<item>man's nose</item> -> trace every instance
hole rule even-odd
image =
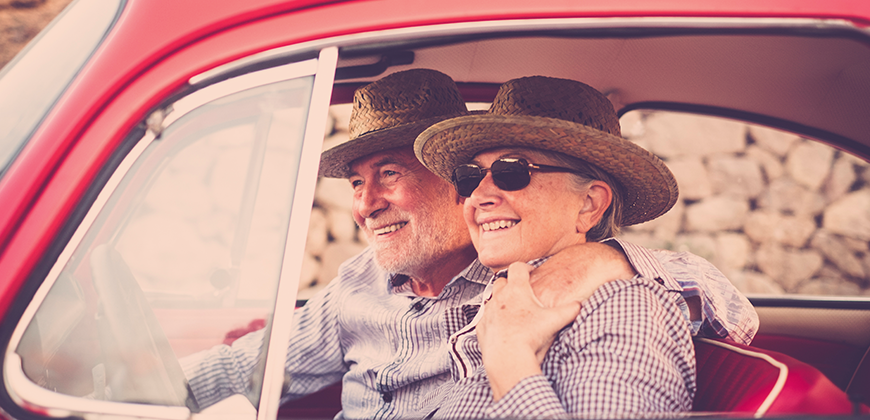
[[[389,206],[389,202],[384,197],[385,190],[379,183],[366,183],[361,189],[357,197],[358,202],[357,208],[360,215],[364,218],[376,217],[378,213],[384,210]]]

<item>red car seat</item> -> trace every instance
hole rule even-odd
[[[697,391],[692,411],[711,412],[732,412],[750,414],[756,417],[775,414],[852,414],[856,409],[856,405],[849,401],[847,395],[814,367],[781,353],[723,341],[697,338],[695,344],[697,367]],[[857,406],[861,413],[870,413],[866,406]]]

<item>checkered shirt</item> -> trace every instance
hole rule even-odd
[[[613,281],[599,288],[583,306],[575,322],[561,331],[545,357],[541,367],[544,374],[525,378],[497,402],[493,401],[475,331],[476,324],[484,312],[484,305],[470,324],[451,337],[454,382],[438,389],[431,405],[421,411],[421,415],[437,418],[565,418],[574,415],[616,417],[690,411],[695,390],[695,360],[691,335],[692,327],[686,316],[681,286],[657,276],[653,278],[638,274],[634,279]],[[537,260],[531,263],[536,266],[543,261]]]
[[[372,251],[368,249],[341,265],[338,277],[296,312],[286,365],[290,381],[285,400],[301,397],[340,381],[343,385],[341,416],[348,418],[407,418],[439,396],[433,392],[450,379],[451,363],[448,338],[467,324],[477,312],[485,286],[493,273],[476,261],[456,276],[436,298],[414,296],[404,277],[384,273],[374,265]],[[260,330],[235,341],[232,346],[221,345],[182,359],[181,363],[195,396],[202,407],[206,407],[231,395],[248,391],[260,352],[263,336]],[[732,314],[755,313],[748,301],[706,295],[731,288],[727,296],[739,295],[721,273],[701,258],[688,254],[639,252],[626,246],[626,253],[638,272],[649,266],[664,271],[663,264],[677,279],[664,272],[667,282],[678,282],[701,295],[703,305],[713,304],[704,323],[723,326],[725,334],[706,335],[713,337],[732,336],[733,327],[753,323],[745,320],[738,322],[728,321]],[[705,330],[700,322],[696,325],[703,335]]]

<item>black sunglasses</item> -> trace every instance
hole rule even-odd
[[[478,186],[485,176],[487,172],[491,172],[494,184],[499,188],[506,191],[518,191],[529,185],[531,177],[531,170],[536,170],[544,172],[564,172],[580,174],[577,170],[567,168],[529,163],[525,159],[503,158],[493,162],[488,170],[474,164],[467,164],[459,166],[453,170],[452,181],[456,190],[461,197],[469,197]]]

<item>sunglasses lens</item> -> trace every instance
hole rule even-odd
[[[462,197],[470,197],[473,191],[477,188],[484,176],[484,172],[476,165],[472,165],[463,165],[456,168],[453,173],[453,183],[458,194]]]
[[[530,184],[530,174],[527,163],[521,159],[503,159],[493,162],[491,169],[495,185],[501,189],[507,191],[516,191],[524,188]]]

